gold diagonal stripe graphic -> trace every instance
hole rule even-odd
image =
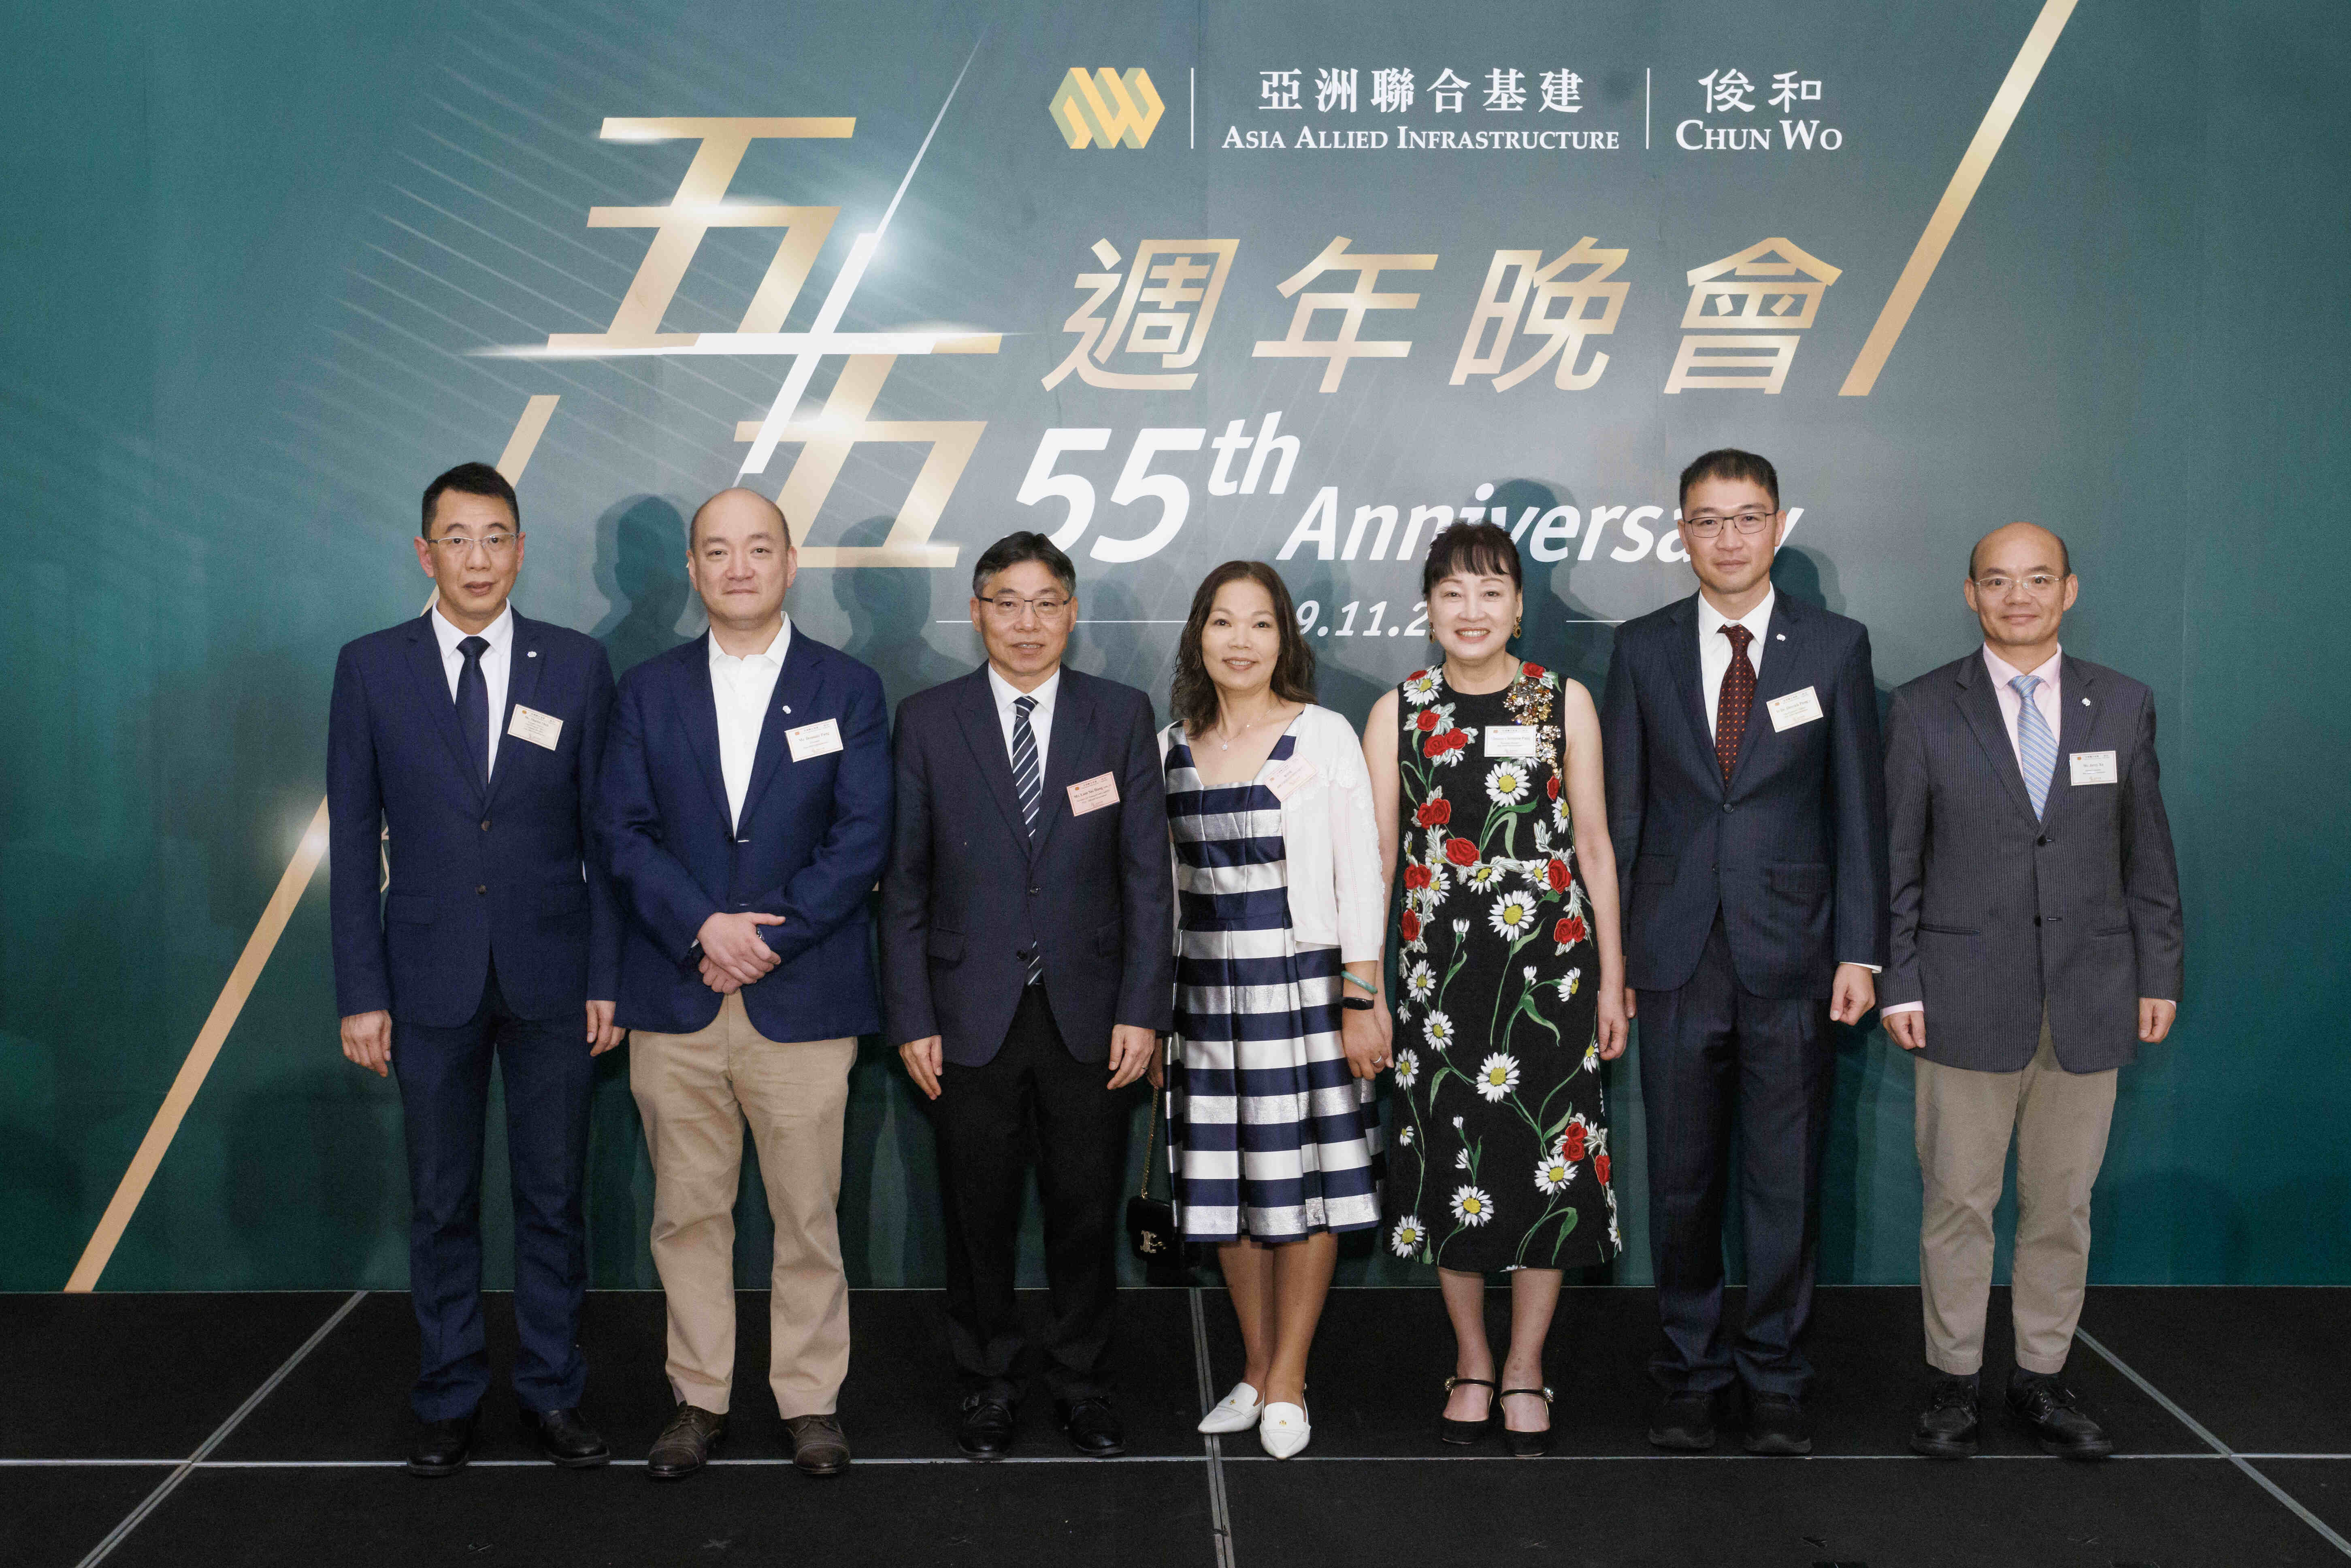
[[[328,801],[323,796],[287,866],[64,1288],[69,1293],[93,1291],[214,1062],[327,850],[329,821]],[[496,465],[511,485],[518,482],[558,402],[559,394],[540,394],[530,397]]]
[[[1841,397],[1868,395],[2007,134],[2075,6],[2076,0],[2047,0],[1961,160],[1840,391]]]

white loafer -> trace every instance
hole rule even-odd
[[[1197,1431],[1205,1435],[1227,1435],[1239,1432],[1258,1425],[1263,1407],[1259,1391],[1246,1383],[1239,1383],[1198,1422]]]
[[[1266,1453],[1276,1458],[1289,1458],[1308,1447],[1311,1429],[1305,1409],[1298,1405],[1278,1402],[1266,1405],[1258,1427],[1260,1442]]]

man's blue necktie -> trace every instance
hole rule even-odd
[[[2036,818],[2045,817],[2045,806],[2057,759],[2058,744],[2034,698],[2042,679],[2034,675],[2019,675],[2009,683],[2021,697],[2017,733],[2022,774]]]
[[[472,763],[477,785],[487,786],[489,720],[486,684],[481,666],[481,657],[490,647],[486,639],[478,635],[468,635],[457,644],[465,661],[457,681],[454,702],[467,756]]]

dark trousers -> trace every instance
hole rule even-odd
[[[1819,1155],[1834,1063],[1824,1001],[1761,998],[1741,988],[1719,914],[1694,976],[1678,989],[1638,993],[1639,1063],[1646,1113],[1651,1249],[1664,1335],[1649,1368],[1659,1384],[1675,1392],[1718,1391],[1738,1379],[1753,1391],[1802,1396],[1812,1372],[1798,1345],[1811,1312],[1815,1270]],[[1734,1348],[1727,1343],[1722,1321],[1724,1267],[1721,1225],[1734,1122],[1741,1142],[1740,1181],[1747,1280],[1746,1320]]]
[[[999,1052],[981,1067],[944,1066],[941,1096],[933,1105],[944,1206],[948,1337],[966,1393],[1012,1402],[1020,1393],[1026,1340],[1015,1302],[1016,1254],[1026,1169],[1034,1153],[1041,1202],[1050,1299],[1042,1374],[1048,1390],[1059,1401],[1107,1396],[1115,1292],[1114,1217],[1123,1193],[1123,1118],[1128,1097],[1107,1092],[1108,1065],[1076,1061],[1063,1043],[1040,984],[1027,987]]]
[[[540,1412],[580,1404],[586,1364],[576,1341],[586,1276],[586,1238],[582,1192],[592,1073],[582,1010],[543,1020],[519,1018],[507,1006],[493,967],[474,1019],[454,1029],[394,1020],[392,1062],[402,1096],[412,1201],[411,1290],[422,1343],[420,1373],[412,1398],[417,1416],[427,1421],[464,1417],[476,1408],[490,1382],[481,1302],[482,1257],[480,1207],[485,1130],[493,1054],[502,1072],[515,1224],[515,1312],[520,1343],[513,1384],[524,1408]]]

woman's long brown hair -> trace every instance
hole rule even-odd
[[[1279,629],[1279,649],[1270,686],[1276,698],[1310,705],[1315,701],[1315,659],[1298,625],[1294,603],[1282,578],[1271,566],[1259,561],[1235,559],[1217,566],[1207,574],[1197,590],[1179,643],[1171,694],[1171,707],[1189,736],[1202,735],[1216,720],[1218,711],[1217,688],[1207,672],[1200,643],[1219,589],[1245,578],[1264,589],[1271,601]]]

